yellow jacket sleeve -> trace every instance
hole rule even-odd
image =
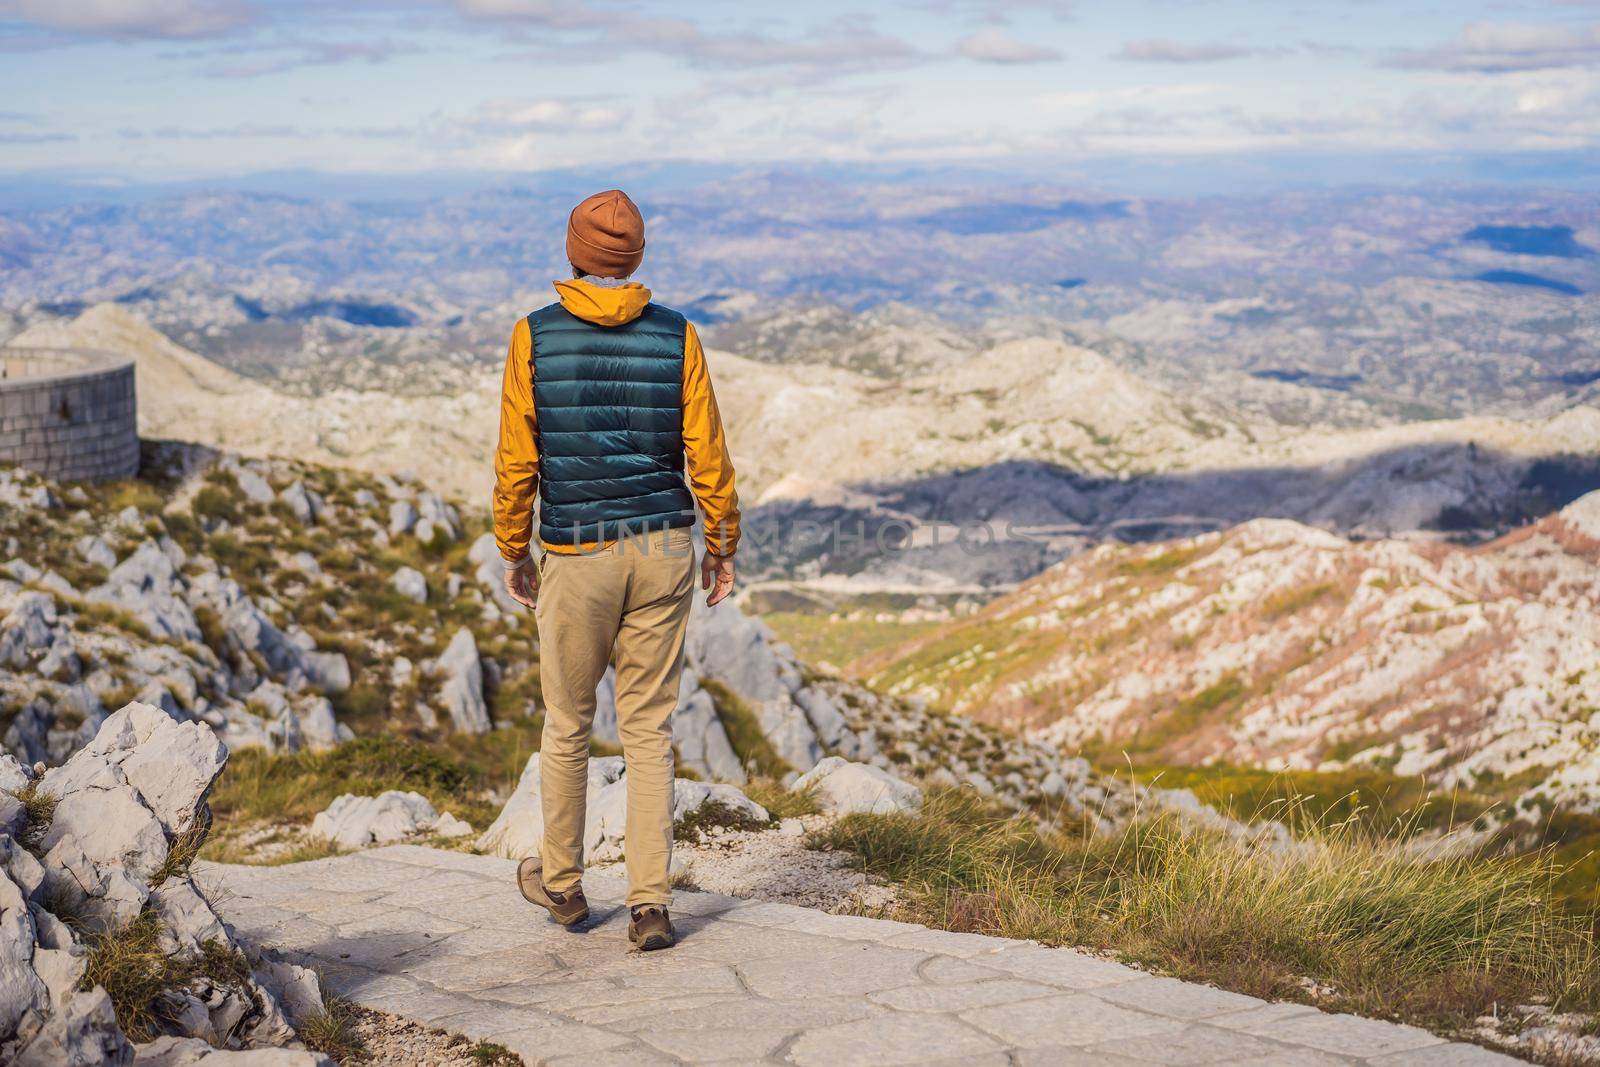
[[[723,426],[702,347],[694,326],[689,324],[686,331],[682,397],[682,420],[687,472],[691,488],[704,516],[707,550],[720,555],[731,555],[736,551],[740,535],[740,513],[735,485],[735,473],[727,448]]]
[[[534,522],[533,515],[539,475],[533,384],[533,357],[530,331],[526,320],[520,320],[513,331],[503,377],[499,437],[495,458],[496,479],[492,504],[495,537],[502,559],[508,563],[520,562],[528,557]]]

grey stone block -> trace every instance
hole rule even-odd
[[[1096,990],[1096,995],[1108,1001],[1170,1017],[1186,1019],[1199,1019],[1266,1006],[1266,1002],[1255,998],[1169,978],[1152,977],[1143,981]]]

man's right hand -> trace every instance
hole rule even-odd
[[[701,567],[702,589],[711,590],[706,602],[708,606],[714,606],[727,597],[733,590],[735,579],[735,564],[732,556],[723,556],[707,551],[702,558]]]
[[[531,610],[536,608],[539,585],[539,576],[535,562],[531,558],[512,568],[505,568],[504,579],[507,593],[518,603]]]

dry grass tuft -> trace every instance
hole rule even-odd
[[[354,1007],[349,1000],[324,992],[323,1011],[303,1022],[299,1028],[300,1037],[311,1050],[322,1053],[340,1064],[360,1063],[366,1051],[366,1046],[359,1033]]]
[[[1330,1006],[1380,1017],[1397,1017],[1445,1031],[1462,1031],[1495,1006],[1542,1000],[1567,1011],[1600,1009],[1600,952],[1596,940],[1597,916],[1566,911],[1550,889],[1560,870],[1545,854],[1516,858],[1422,858],[1353,819],[1308,826],[1300,845],[1281,849],[1202,829],[1169,812],[1140,816],[1119,836],[1039,834],[1031,825],[964,791],[933,791],[920,815],[850,816],[821,834],[816,843],[854,851],[867,869],[904,885],[913,919],[944,928],[1109,950],[1170,973],[1267,998],[1304,999],[1303,976],[1338,991]]]
[[[757,777],[749,780],[743,788],[748,797],[765,808],[775,820],[817,814],[821,811],[814,787],[803,790],[790,790],[775,778]]]

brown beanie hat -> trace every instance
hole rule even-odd
[[[584,273],[602,277],[625,278],[636,271],[642,260],[645,244],[643,219],[635,203],[623,191],[612,189],[590,196],[575,207],[570,215],[566,243],[567,256],[573,266]]]

